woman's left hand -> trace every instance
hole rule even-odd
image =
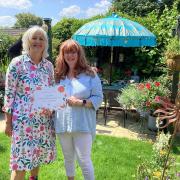
[[[73,106],[82,106],[82,100],[77,98],[73,96],[72,96],[70,97],[69,97],[67,101],[68,105]]]

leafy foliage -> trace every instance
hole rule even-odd
[[[7,53],[8,48],[12,45],[10,44],[14,44],[12,43],[15,42],[16,39],[11,36],[8,35],[3,32],[0,31],[0,40],[1,38],[0,47],[0,66],[1,64],[0,69],[2,70],[2,64],[6,64],[6,63],[8,60],[9,59]],[[5,72],[3,71],[0,72]]]
[[[155,0],[122,0],[124,1],[118,0],[113,0],[112,2],[113,6],[116,9],[121,12],[125,13],[131,16],[142,16],[140,17],[146,16],[154,10],[156,10],[161,14],[167,5],[167,7],[171,8],[175,0],[163,0],[159,1]]]
[[[59,47],[60,43],[59,39],[56,38],[52,38],[52,59],[55,60],[57,56],[59,51]]]
[[[172,58],[178,55],[180,55],[180,43],[178,39],[178,38],[175,37],[173,38],[168,42],[165,53],[167,59],[168,58]]]
[[[117,100],[119,103],[120,104],[126,108],[132,108],[133,106],[137,107],[138,104],[136,103],[139,102],[141,97],[140,98],[139,94],[140,96],[139,91],[138,92],[135,84],[131,84],[127,86],[128,87],[123,88],[121,93],[118,95]]]
[[[3,107],[4,101],[4,90],[0,90],[0,113],[2,108]]]
[[[169,147],[169,141],[171,137],[171,135],[169,134],[164,134],[163,132],[157,137],[156,141],[153,146],[153,153],[150,161],[145,161],[138,166],[137,171],[137,180],[145,179],[150,180],[150,179],[155,180],[161,180],[162,174],[168,151]],[[176,172],[176,168],[175,159],[171,153],[171,157],[169,159],[167,168],[165,176],[165,179],[177,179]]]
[[[81,27],[86,21],[73,18],[64,18],[56,24],[52,29],[53,37],[60,40],[60,43],[70,38],[71,38],[71,37],[75,31]]]
[[[153,111],[157,109],[160,105],[160,97],[167,97],[170,93],[170,92],[165,81],[168,81],[164,78],[161,78],[161,82],[159,81],[148,80],[148,81],[142,83],[136,84],[131,84],[124,88],[120,94],[118,95],[117,100],[118,102],[127,108],[135,107],[135,108],[147,111]]]
[[[28,13],[20,13],[16,15],[17,20],[14,26],[14,27],[19,28],[28,28],[33,25],[37,25],[41,26],[43,22],[41,17],[35,16],[34,14]]]

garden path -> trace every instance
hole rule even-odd
[[[156,135],[155,133],[148,130],[147,127],[146,123],[145,122],[143,127],[142,128],[142,123],[138,121],[135,120],[136,118],[129,115],[126,121],[126,126],[124,129],[123,124],[123,118],[121,114],[116,111],[112,111],[109,113],[106,126],[104,126],[104,120],[101,110],[98,114],[97,119],[97,123],[96,130],[97,134],[113,136],[118,137],[125,137],[125,138],[138,140],[139,139],[150,139],[154,140]],[[5,125],[4,116],[1,112],[0,114],[0,132],[4,132]],[[118,125],[118,121],[120,118],[120,125]]]

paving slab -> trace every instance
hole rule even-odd
[[[0,113],[0,132],[4,132],[5,126],[4,114],[2,113]]]
[[[101,135],[105,135],[117,137],[124,137],[126,138],[138,140],[139,139],[155,139],[156,133],[149,131],[146,126],[142,127],[142,124],[135,119],[131,118],[133,117],[128,117],[128,119],[126,121],[126,125],[127,126],[123,127],[123,117],[116,111],[111,111],[108,115],[107,119],[107,123],[105,126],[104,123],[103,113],[101,112],[98,113],[97,120],[96,133]],[[0,132],[4,132],[5,126],[4,114],[0,113]]]

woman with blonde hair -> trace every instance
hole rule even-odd
[[[67,95],[67,107],[62,110],[58,110],[56,115],[55,126],[56,132],[60,142],[65,161],[65,165],[66,173],[68,180],[73,180],[75,175],[75,158],[77,157],[80,166],[85,180],[94,180],[94,171],[92,162],[91,157],[91,150],[93,137],[95,136],[96,124],[96,111],[102,103],[103,97],[101,83],[100,79],[90,66],[87,63],[84,52],[83,48],[75,41],[71,39],[67,39],[60,47],[59,55],[56,60],[56,83],[57,83],[65,87],[65,91]]]
[[[54,161],[56,156],[55,139],[55,133],[53,125],[53,122],[50,118],[50,113],[47,109],[43,115],[40,111],[32,112],[31,110],[33,99],[33,94],[34,90],[38,87],[46,86],[50,86],[54,84],[54,71],[52,63],[47,60],[48,40],[46,32],[40,27],[36,26],[27,30],[24,34],[22,38],[23,46],[23,55],[18,56],[12,59],[7,70],[6,76],[5,91],[5,101],[3,109],[5,113],[6,123],[5,134],[12,138],[11,144],[10,167],[12,171],[11,176],[11,180],[24,180],[25,174],[29,169],[31,175],[30,180],[37,180],[40,165],[46,163],[46,164]]]

